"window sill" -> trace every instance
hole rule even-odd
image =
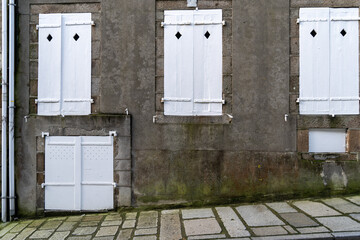
[[[359,155],[358,157],[358,153],[301,153],[301,158],[305,160],[320,161],[358,161]]]
[[[233,118],[230,114],[224,114],[220,116],[175,116],[155,115],[153,118],[153,122],[156,124],[224,124],[229,124],[231,123]]]

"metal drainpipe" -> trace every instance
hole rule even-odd
[[[8,51],[7,46],[7,0],[2,0],[2,136],[1,141],[2,145],[1,149],[2,153],[2,161],[1,159],[2,167],[2,173],[1,184],[2,182],[1,211],[2,221],[5,222],[7,221],[7,176],[8,178],[7,171],[7,112],[8,104],[7,99],[8,101],[7,90],[7,55]]]
[[[9,7],[9,194],[10,202],[9,206],[10,214],[10,218],[15,215],[15,175],[14,166],[15,168],[14,159],[14,113],[15,107],[14,100],[15,102],[14,91],[14,84],[15,80],[14,76],[15,70],[15,0],[10,0]]]

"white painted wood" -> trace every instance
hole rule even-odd
[[[91,13],[84,13],[80,14],[62,14],[63,36],[62,67],[63,76],[62,81],[63,92],[62,114],[65,115],[86,115],[91,114],[91,102],[89,101],[91,98],[91,24],[84,25],[64,24],[68,22],[91,22]],[[77,34],[79,37],[77,41],[73,38]]]
[[[309,152],[345,152],[346,148],[346,130],[344,129],[310,129],[309,132]]]
[[[39,21],[39,54],[38,115],[86,115],[91,114],[91,23],[91,13],[79,13],[75,14],[40,14]],[[76,33],[79,37],[76,42],[74,38]],[[52,38],[51,41],[47,39],[50,33]],[[46,99],[52,99],[52,101],[46,101]]]
[[[338,115],[359,114],[359,28],[359,22],[353,20],[359,18],[359,8],[302,8],[300,11],[300,77],[300,114],[325,114]],[[314,29],[317,35],[314,37],[310,34]],[[343,29],[347,33],[343,36],[341,33]]]
[[[39,37],[39,45],[38,68],[38,96],[39,100],[44,99],[53,99],[58,101],[51,102],[39,101],[38,104],[38,115],[60,115],[61,83],[61,52],[62,50],[61,45],[62,33],[61,28],[47,27],[45,26],[56,25],[61,26],[61,14],[39,14],[39,24],[45,27],[40,28],[38,33]],[[51,39],[49,42],[48,37]]]
[[[185,25],[169,25],[164,27],[164,99],[192,99],[188,102],[182,101],[165,101],[164,103],[165,115],[193,115],[193,70],[194,66],[193,61],[193,27]],[[165,19],[165,22],[193,22],[193,11],[165,11],[164,15]],[[175,36],[178,32],[182,35],[179,39]]]
[[[313,21],[309,22],[300,22],[300,67],[300,114],[329,114],[329,101],[317,101],[316,98],[322,98],[329,99],[329,66],[330,62],[329,47],[329,8],[300,8],[300,19],[327,19],[327,21],[321,21],[317,22]],[[314,38],[310,33],[314,30],[316,34]],[[304,98],[309,100],[305,101],[301,101]]]
[[[113,170],[113,136],[108,136],[106,137],[82,137],[82,170],[82,209],[109,209],[113,208],[114,202],[113,204],[114,189],[113,185],[99,185],[96,183],[114,183]],[[97,145],[90,145],[95,143]]]
[[[359,25],[358,21],[331,21],[330,42],[331,63],[330,86],[330,95],[332,99],[338,99],[338,100],[330,102],[330,114],[359,114]],[[332,8],[330,11],[331,18],[354,18],[359,17],[359,8]],[[340,32],[344,30],[347,33],[343,36]],[[351,98],[352,96],[353,100],[345,100],[345,98]]]
[[[76,137],[46,137],[45,142],[45,210],[80,210],[76,209],[75,196],[76,191],[75,186],[75,162],[76,146]],[[64,184],[68,184],[68,186],[64,186]]]
[[[207,99],[209,102],[200,102],[198,101],[194,103],[194,115],[222,115],[222,102],[210,102],[211,100],[217,100],[222,99],[222,25],[218,24],[206,24],[202,25],[195,25],[194,28],[194,99]],[[222,10],[204,10],[202,11],[194,11],[194,22],[200,22],[204,23],[209,22],[222,22]],[[207,39],[204,35],[209,32],[209,36]]]
[[[53,136],[46,137],[45,156],[45,210],[70,210],[74,211],[87,210],[97,210],[112,209],[114,204],[113,201],[114,192],[113,179],[113,136],[101,137],[60,137]]]
[[[188,116],[199,115],[221,115],[222,113],[222,95],[222,23],[222,10],[173,10],[164,12],[165,18],[164,29],[164,115]],[[207,31],[211,34],[208,39],[204,36]],[[178,32],[182,35],[179,39],[175,36]],[[199,98],[206,101],[198,102]],[[186,99],[186,101],[179,101],[179,99]],[[196,103],[193,99],[197,99]]]

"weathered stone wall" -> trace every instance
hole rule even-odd
[[[187,9],[185,0],[56,0],[31,0],[19,4],[19,31],[16,94],[17,98],[16,133],[17,189],[20,214],[32,214],[43,207],[43,192],[39,187],[44,171],[41,132],[49,131],[51,135],[104,135],[110,130],[116,130],[124,138],[118,141],[118,146],[128,150],[114,164],[118,176],[115,180],[124,184],[116,198],[121,202],[130,203],[129,197],[132,193],[132,205],[175,203],[250,201],[262,199],[291,198],[356,192],[360,190],[360,179],[358,158],[359,146],[359,116],[323,117],[299,116],[295,101],[298,95],[298,56],[296,16],[299,6],[357,6],[353,1],[223,0],[199,0],[199,8],[222,9],[227,25],[223,27],[223,62],[224,68],[223,87],[226,103],[223,108],[224,117],[163,117],[163,104],[160,100],[163,93],[163,30],[160,26],[164,10]],[[93,29],[93,41],[92,96],[95,100],[92,111],[93,115],[84,117],[37,117],[34,103],[37,93],[37,40],[35,27],[38,13],[63,12],[89,12],[93,12],[96,25]],[[308,154],[308,128],[333,127],[349,128],[348,141],[349,154],[325,155]],[[126,108],[131,116],[131,121],[124,115]],[[284,120],[285,114],[289,114],[288,122]]]

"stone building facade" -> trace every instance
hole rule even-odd
[[[301,115],[297,101],[299,95],[299,9],[311,7],[348,8],[359,8],[359,1],[301,0],[198,0],[198,10],[221,9],[225,24],[222,28],[222,95],[225,102],[222,108],[222,114],[215,116],[168,116],[164,109],[164,28],[161,23],[165,21],[164,10],[195,10],[188,7],[185,0],[31,0],[18,2],[16,93],[16,183],[18,214],[22,216],[40,214],[47,210],[44,184],[46,180],[46,133],[50,136],[106,136],[114,130],[113,173],[116,186],[114,192],[114,207],[171,204],[206,204],[219,202],[252,201],[354,193],[360,191],[360,167],[358,162],[360,145],[360,115]],[[91,106],[91,114],[84,116],[40,116],[37,109],[39,65],[39,14],[90,13],[95,25],[91,27],[91,97],[94,101]],[[314,129],[343,129],[346,135],[346,149],[341,153],[323,153],[309,152],[309,131]]]

